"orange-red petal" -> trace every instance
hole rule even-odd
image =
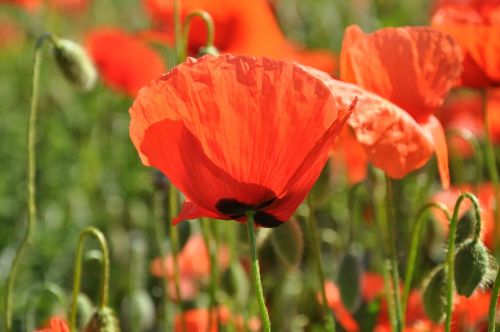
[[[462,55],[459,46],[446,34],[427,27],[386,28],[367,35],[358,26],[349,26],[345,32],[341,55],[341,79],[358,85],[369,91],[373,92],[397,105],[409,113],[416,120],[425,119],[435,111],[442,103],[451,88],[456,84],[462,69]]]
[[[448,151],[445,133],[443,128],[441,124],[438,119],[434,116],[430,116],[425,123],[419,123],[425,131],[430,135],[430,138],[434,145],[434,148],[437,160],[438,168],[443,189],[447,189],[450,184],[449,164],[448,157]]]

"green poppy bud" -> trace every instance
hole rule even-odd
[[[445,316],[446,298],[446,274],[443,266],[440,266],[431,273],[425,287],[424,286],[423,299],[424,309],[427,315],[432,321],[436,323],[440,323],[444,320]]]
[[[302,231],[296,219],[292,219],[287,222],[272,230],[271,241],[274,250],[281,261],[288,267],[294,267],[299,265],[302,258],[304,247],[304,243]]]
[[[474,216],[472,210],[468,210],[458,221],[457,226],[455,244],[459,245],[465,242],[465,241],[473,236],[475,229],[476,221]]]
[[[127,331],[149,331],[153,326],[155,318],[155,309],[153,301],[148,293],[145,290],[141,289],[131,292],[123,301],[121,307],[121,316],[123,324]]]
[[[469,297],[478,288],[483,286],[488,280],[488,273],[490,261],[487,249],[481,241],[468,240],[462,245],[456,253],[455,258],[454,276],[457,293]]]
[[[342,301],[348,310],[352,312],[356,311],[361,303],[361,292],[360,294],[361,284],[362,266],[360,260],[356,254],[347,252],[343,257],[340,263],[338,275],[338,285]]]
[[[94,309],[94,307],[91,301],[85,294],[81,293],[79,293],[77,299],[77,322],[78,330],[81,330],[87,323],[91,319]]]
[[[96,311],[87,325],[83,331],[86,332],[120,332],[119,323],[112,310],[112,309],[105,307]]]
[[[54,56],[59,68],[68,81],[78,88],[87,91],[93,88],[97,79],[97,72],[90,58],[84,49],[78,44],[70,40],[57,38],[53,38],[54,48]]]

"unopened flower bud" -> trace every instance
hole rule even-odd
[[[85,327],[84,332],[120,332],[119,323],[112,310],[112,309],[106,307],[97,310],[94,314],[89,322]]]
[[[427,315],[432,321],[436,323],[440,323],[444,320],[445,316],[446,296],[446,274],[443,266],[440,266],[431,273],[425,287],[424,286],[423,299],[424,309]]]
[[[455,244],[459,245],[463,243],[468,239],[472,237],[475,229],[476,221],[472,211],[468,210],[459,220],[457,226]]]
[[[91,301],[85,294],[81,293],[79,293],[77,299],[77,322],[78,330],[81,330],[87,323],[91,318],[93,313],[94,309],[93,305]]]
[[[481,241],[473,240],[468,240],[460,247],[455,256],[455,261],[454,274],[456,289],[459,294],[469,297],[478,288],[483,286],[488,280],[489,261],[489,256],[486,248]]]
[[[352,312],[356,311],[361,303],[361,294],[360,290],[361,282],[362,268],[360,260],[356,254],[348,252],[343,257],[340,263],[338,275],[338,282],[337,282],[340,292],[341,300],[348,310]]]
[[[61,71],[68,81],[78,88],[87,91],[93,88],[97,79],[97,72],[89,56],[83,48],[78,44],[70,40],[57,38],[53,38],[54,46],[54,56]]]
[[[150,331],[153,326],[155,318],[155,309],[153,301],[148,293],[142,289],[132,291],[123,301],[121,307],[121,318],[126,331]]]

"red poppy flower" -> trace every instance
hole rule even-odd
[[[364,149],[356,139],[350,128],[344,128],[341,133],[338,142],[335,144],[330,161],[330,165],[332,169],[332,174],[345,173],[350,184],[355,184],[361,182],[366,178],[367,174],[368,157]]]
[[[215,25],[215,45],[221,52],[254,56],[265,56],[279,59],[296,61],[305,65],[314,67],[333,74],[337,68],[337,61],[333,53],[325,51],[304,51],[296,45],[288,41],[281,30],[270,6],[266,0],[181,0],[181,15],[183,19],[191,10],[202,9],[211,14]],[[171,1],[161,0],[145,0],[144,3],[147,10],[156,22],[162,25],[166,24],[169,28],[173,26],[173,6]],[[189,43],[190,55],[195,55],[206,40],[206,28],[200,19],[194,19],[190,30]]]
[[[182,299],[191,299],[195,297],[197,293],[199,280],[209,277],[210,271],[210,260],[208,251],[202,236],[200,235],[194,235],[187,242],[178,256],[179,270],[181,286],[181,291]],[[173,257],[170,255],[165,258],[167,259],[157,258],[151,263],[151,273],[157,277],[166,277],[172,280],[174,276],[173,265]],[[229,251],[227,247],[219,244],[217,256],[218,267],[220,271],[224,271],[229,266]],[[169,296],[176,299],[176,292],[172,282],[168,286],[172,285],[172,289],[169,289]]]
[[[340,293],[337,287],[334,283],[330,281],[326,281],[324,285],[327,299],[328,306],[331,308],[335,317],[346,332],[356,332],[360,330],[358,325],[348,310],[344,306],[340,297]],[[320,296],[317,297],[321,300]]]
[[[485,129],[484,128],[482,106],[482,99],[480,93],[469,93],[467,94],[458,94],[449,99],[438,112],[437,116],[445,128],[450,129],[466,129],[476,136],[482,138]],[[490,135],[494,143],[500,144],[500,89],[489,89],[487,92],[487,97],[486,108],[488,117],[490,121]],[[466,142],[456,141],[455,145],[459,151],[463,156],[469,156],[471,152],[470,147]]]
[[[36,332],[70,332],[68,325],[65,320],[57,317],[52,317],[54,318],[51,318],[47,327],[40,329],[34,331]]]
[[[160,169],[187,198],[180,215],[173,222],[205,216],[214,218],[244,220],[244,212],[254,209],[256,224],[267,227],[275,227],[288,220],[310,190],[326,162],[330,148],[351,112],[350,108],[336,104],[331,91],[324,83],[295,64],[276,60],[243,56],[224,55],[218,57],[206,56],[198,60],[190,58],[166,75],[142,89],[130,110],[131,119],[130,130],[131,139],[145,164]]]
[[[23,8],[28,11],[32,11],[38,9],[42,4],[42,0],[0,0],[0,4],[10,4],[19,6]]]
[[[371,162],[376,166],[384,170],[390,177],[401,178],[410,172],[424,165],[431,156],[432,152],[436,153],[443,186],[447,187],[449,183],[447,148],[443,128],[433,113],[439,108],[448,92],[452,88],[460,74],[462,61],[460,49],[454,41],[444,33],[423,27],[386,28],[367,35],[358,26],[351,26],[346,30],[341,51],[341,79],[359,85],[360,87],[376,94],[362,94],[356,111],[348,123],[353,129],[357,139],[365,149]],[[361,93],[359,89],[352,93]],[[330,85],[335,86],[333,79]]]
[[[433,196],[432,200],[446,205],[449,211],[453,211],[456,202],[460,194],[467,191],[474,193],[478,199],[481,206],[482,232],[482,238],[486,245],[491,248],[494,234],[494,217],[493,213],[494,199],[494,190],[492,184],[486,183],[479,186],[476,191],[471,185],[463,185],[457,188],[452,188],[439,192]],[[441,211],[434,211],[434,217],[437,219],[443,230],[447,231],[449,226],[449,222]],[[468,199],[462,202],[459,212],[459,217],[460,219],[466,212],[473,207]]]
[[[200,308],[188,310],[176,315],[174,319],[175,328],[173,329],[177,332],[181,332],[184,331],[184,324],[186,324],[186,330],[190,332],[217,332],[218,328],[217,327],[218,323],[223,326],[228,324],[230,322],[235,325],[236,331],[241,332],[246,331],[255,332],[260,330],[260,322],[258,319],[254,318],[249,319],[246,327],[242,316],[233,314],[225,307],[222,306],[211,311],[205,308]],[[210,315],[212,315],[212,325],[209,330],[210,319]]]
[[[432,26],[448,33],[455,38],[462,48],[464,55],[464,70],[462,76],[462,84],[466,86],[475,87],[481,87],[492,86],[500,84],[500,40],[500,2],[496,1],[486,1],[449,1],[444,3],[437,10],[432,18]]]
[[[101,28],[88,32],[86,39],[86,47],[90,55],[93,59],[99,71],[105,82],[114,88],[133,96],[137,94],[140,88],[146,85],[152,80],[157,78],[167,71],[162,59],[154,50],[149,48],[141,42],[139,38],[128,34],[116,28]]]
[[[476,292],[468,298],[464,296],[456,296],[454,309],[452,315],[452,331],[481,331],[480,327],[484,327],[484,325],[488,320],[488,316],[489,304],[491,296],[491,291],[486,292]]]

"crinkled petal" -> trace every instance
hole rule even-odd
[[[441,124],[437,118],[431,115],[426,122],[421,124],[424,130],[426,130],[429,134],[431,139],[434,144],[434,148],[437,160],[438,168],[440,176],[443,189],[447,189],[450,184],[449,166],[448,157],[448,151],[446,137],[444,130]]]

